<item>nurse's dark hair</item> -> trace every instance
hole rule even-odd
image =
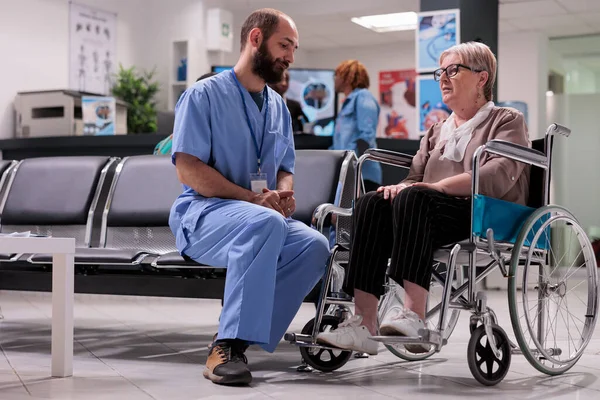
[[[241,50],[244,50],[250,32],[255,28],[259,28],[261,31],[265,41],[269,39],[277,29],[281,17],[286,15],[278,10],[267,8],[254,11],[245,21],[242,26],[241,33]]]

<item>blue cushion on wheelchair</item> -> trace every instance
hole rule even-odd
[[[500,241],[514,244],[520,231],[528,217],[535,211],[535,209],[521,205],[481,195],[475,195],[473,205],[473,232],[475,236],[482,238],[487,239],[487,229],[492,228],[494,235],[494,241]],[[549,217],[549,215],[545,215],[539,219],[529,233],[526,240],[525,245],[529,246],[534,238],[535,234],[541,226]],[[536,247],[547,249],[549,242],[549,232],[547,232],[546,241],[539,237]],[[549,231],[549,227],[545,228]]]

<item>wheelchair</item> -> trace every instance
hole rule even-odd
[[[534,140],[530,148],[499,140],[492,140],[476,150],[472,161],[471,234],[467,240],[439,249],[435,252],[431,286],[426,317],[426,329],[419,330],[419,337],[373,336],[396,356],[407,361],[423,360],[438,352],[447,344],[458,321],[460,311],[470,311],[470,338],[467,350],[468,366],[474,378],[483,385],[492,386],[502,381],[509,370],[512,355],[523,355],[534,368],[547,375],[560,375],[574,366],[581,357],[592,336],[597,319],[598,299],[597,265],[591,243],[577,219],[565,208],[550,204],[550,183],[554,137],[559,134],[568,138],[570,129],[553,123],[547,130],[543,139]],[[352,301],[341,290],[344,274],[342,264],[348,260],[352,206],[363,191],[361,174],[363,162],[370,160],[402,168],[410,168],[412,156],[384,150],[370,149],[357,161],[350,206],[325,204],[318,207],[313,216],[313,225],[323,233],[332,215],[337,217],[336,243],[332,249],[328,267],[323,280],[316,316],[306,324],[300,333],[286,333],[285,340],[298,346],[308,370],[335,371],[347,363],[353,352],[319,344],[316,339],[319,332],[335,328],[351,315]],[[530,195],[527,207],[479,195],[479,170],[481,155],[487,153],[528,164],[531,168]],[[491,273],[499,269],[508,282],[508,301],[510,318],[516,344],[500,326],[495,313],[488,305],[485,291],[477,290],[480,283]],[[379,320],[393,304],[402,304],[401,287],[388,278],[385,292],[379,303]],[[430,348],[426,353],[414,354],[407,350],[406,344],[423,344]]]

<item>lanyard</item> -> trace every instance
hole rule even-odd
[[[246,103],[244,97],[242,87],[237,78],[235,73],[233,69],[231,69],[232,75],[237,85],[244,107],[245,114],[248,126],[249,127],[255,148],[257,160],[258,170],[259,175],[261,171],[261,163],[262,145],[263,147],[268,121],[268,91],[265,86],[264,93],[264,102],[263,106],[266,107],[265,114],[265,118],[263,128],[263,133],[261,142],[260,146],[259,146],[257,137],[252,126],[249,116]]]

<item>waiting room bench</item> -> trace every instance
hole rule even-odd
[[[91,156],[36,158],[16,162],[4,161],[0,163],[0,219],[2,233],[29,231],[33,234],[58,237],[74,237],[76,242],[75,266],[121,266],[159,269],[216,268],[224,266],[203,266],[183,257],[176,250],[175,239],[167,223],[172,203],[183,190],[169,156],[142,155],[122,158]],[[347,198],[354,190],[354,170],[356,158],[353,152],[320,150],[298,150],[297,155],[294,180],[297,209],[293,217],[309,225],[315,208],[322,203],[334,203],[348,208]],[[0,261],[15,261],[47,265],[51,264],[51,254],[12,255],[3,255]]]

